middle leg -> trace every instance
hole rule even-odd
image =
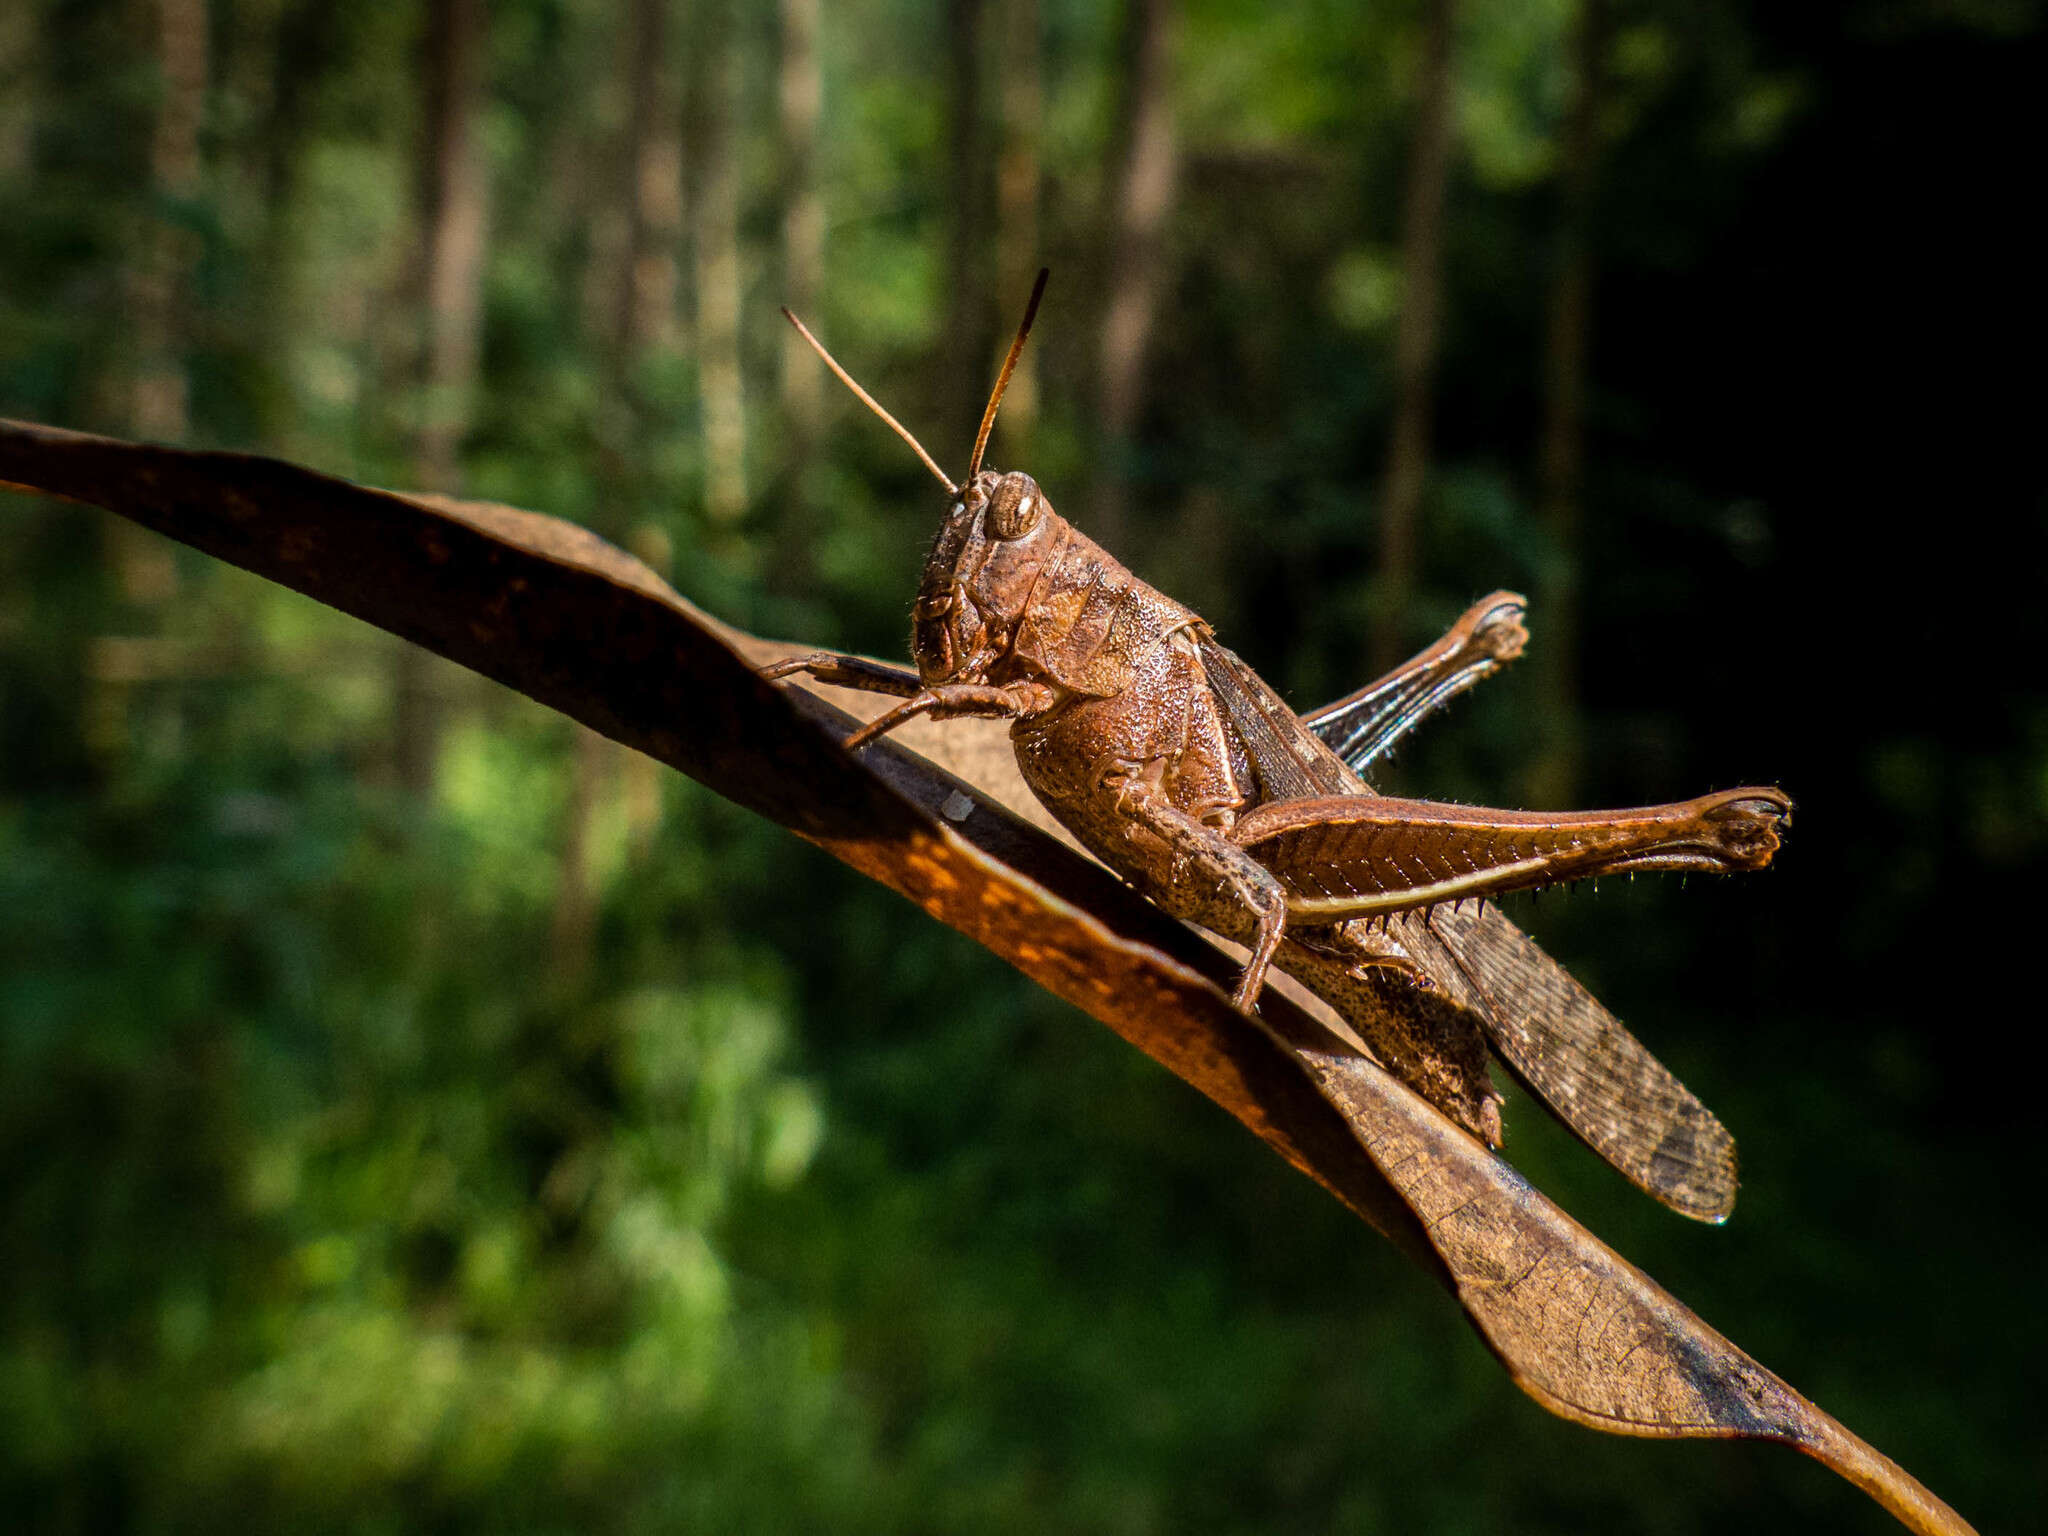
[[[1455,697],[1518,656],[1528,637],[1522,622],[1527,603],[1517,594],[1501,590],[1475,603],[1439,640],[1381,679],[1304,717],[1304,721],[1355,771],[1361,775],[1415,726]]]

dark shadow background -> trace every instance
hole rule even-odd
[[[1709,1231],[1655,1209],[1518,1098],[1507,1150],[1541,1188],[1987,1531],[2037,1528],[2044,1429],[2036,1136],[2040,876],[2048,843],[2048,690],[2042,686],[2041,245],[2022,231],[2037,192],[2044,19],[2026,0],[1768,5],[1609,0],[1585,229],[1591,279],[1577,534],[1547,520],[1538,454],[1570,147],[1575,4],[1469,3],[1456,14],[1430,468],[1406,590],[1378,562],[1426,8],[1047,0],[758,7],[699,1],[35,0],[0,18],[0,414],[284,455],[382,484],[444,486],[586,520],[751,628],[894,654],[938,498],[890,437],[786,366],[776,304],[792,300],[951,468],[1037,260],[1056,277],[996,449],[1306,706],[1361,682],[1376,614],[1418,643],[1490,587],[1534,592],[1532,655],[1408,749],[1387,783],[1447,799],[1625,804],[1777,781],[1800,802],[1779,866],[1745,882],[1617,882],[1515,910],[1727,1120],[1744,1148],[1737,1215]],[[1442,1294],[1183,1085],[959,939],[743,813],[326,611],[80,510],[12,497],[0,521],[0,1495],[28,1529],[1156,1531],[1886,1531],[1888,1519],[1832,1476],[1771,1448],[1611,1440],[1548,1418],[1512,1388]],[[1164,124],[1176,168],[1155,240],[1130,229],[1131,123]],[[1153,295],[1133,353],[1108,318],[1132,290]],[[1563,780],[1531,767],[1560,738],[1578,747]]]

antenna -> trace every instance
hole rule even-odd
[[[971,483],[980,468],[999,405],[1023,349],[1049,278],[1049,268],[1041,268],[1036,279],[1021,323],[1003,364],[984,413],[964,480]]]
[[[780,311],[803,338],[817,353],[834,375],[907,444],[921,461],[951,494],[957,495],[959,490],[910,432],[864,390],[834,358],[809,330],[787,307]],[[1007,379],[1009,369],[1006,364],[1003,377]],[[1040,285],[1042,289],[1044,277],[1041,273]],[[1033,307],[1037,304],[1034,294]]]

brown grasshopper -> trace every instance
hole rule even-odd
[[[1344,1015],[1390,1069],[1488,1145],[1500,1143],[1500,1099],[1487,1070],[1488,1046],[1574,1132],[1645,1190],[1687,1216],[1720,1221],[1732,1209],[1737,1172],[1731,1135],[1612,1015],[1483,897],[1621,871],[1759,869],[1773,857],[1792,805],[1777,788],[1743,788],[1649,809],[1568,814],[1503,811],[1376,795],[1362,773],[1435,708],[1516,657],[1526,640],[1521,597],[1500,591],[1476,604],[1439,640],[1383,679],[1306,716],[1298,716],[1191,611],[1146,584],[1056,513],[1030,475],[981,468],[995,415],[1044,293],[1042,271],[982,418],[964,481],[956,486],[909,433],[856,383],[792,313],[783,311],[836,376],[908,443],[952,499],[925,566],[912,624],[914,671],[827,652],[791,658],[763,669],[903,699],[847,739],[857,750],[916,715],[1008,718],[1020,772],[1047,809],[1088,849],[1160,907],[1250,950],[1232,1001],[1250,1014],[1275,963]]]

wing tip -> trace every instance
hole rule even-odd
[[[1675,1212],[1710,1225],[1723,1225],[1732,1214],[1739,1186],[1738,1164],[1734,1139],[1724,1126],[1695,1099],[1680,1108],[1640,1172],[1616,1164],[1631,1180]]]

